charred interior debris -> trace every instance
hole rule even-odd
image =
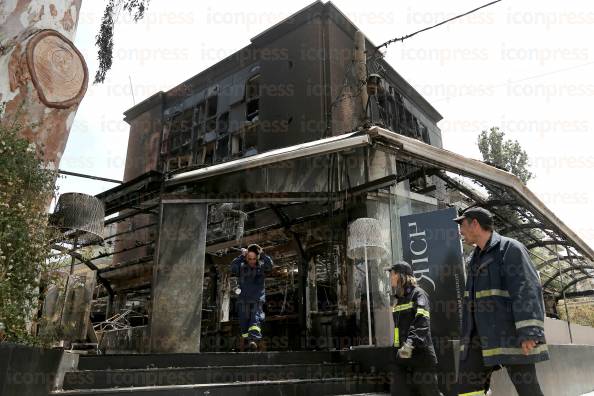
[[[553,272],[543,282],[550,315],[554,315],[554,301],[582,280],[592,278],[592,251],[528,192],[514,186],[495,169],[477,161],[468,162],[442,149],[439,113],[374,50],[364,52],[366,76],[358,76],[356,37],[358,29],[333,4],[317,2],[251,39],[251,44],[166,92],[158,92],[124,113],[130,132],[123,184],[95,196],[105,207],[106,236],[100,247],[86,246],[93,254],[78,263],[77,275],[93,269],[89,317],[84,312],[72,319],[84,322],[87,328],[73,341],[90,342],[88,334],[96,333],[98,348],[111,353],[165,351],[234,351],[238,325],[234,307],[236,279],[229,274],[229,264],[243,246],[257,242],[275,261],[274,271],[267,279],[266,328],[268,350],[332,349],[367,344],[366,299],[371,298],[376,343],[381,346],[388,316],[387,286],[381,268],[400,255],[398,216],[449,207],[463,208],[478,203],[495,212],[498,227],[511,235],[525,237],[557,258],[557,245],[563,250],[564,272],[572,281],[560,287]],[[370,296],[366,295],[361,266],[346,257],[346,225],[360,216],[380,219],[386,231],[389,258],[372,266]],[[173,348],[167,345],[183,328],[193,335]],[[44,308],[49,316],[58,309],[59,299],[53,300],[57,305]],[[542,267],[558,265],[560,259],[549,259]],[[361,90],[366,90],[369,100],[362,104]],[[365,38],[365,48],[376,48]],[[73,293],[73,304],[83,301]],[[538,244],[540,235],[550,243]],[[516,213],[505,217],[503,209]]]

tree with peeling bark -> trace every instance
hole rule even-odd
[[[26,138],[34,143],[48,166],[57,167],[61,159],[76,110],[87,89],[88,73],[84,59],[73,43],[82,0],[49,1],[45,0],[23,0],[19,1],[0,1],[0,102],[5,102],[5,112],[4,117],[15,118],[24,126],[20,133]]]
[[[23,125],[22,136],[35,144],[48,167],[57,168],[63,154],[76,111],[85,94],[88,83],[88,70],[83,56],[73,43],[80,12],[82,0],[24,0],[14,1],[0,0],[0,103],[5,103],[5,117],[16,118]],[[108,0],[96,42],[98,49],[99,67],[94,82],[103,82],[112,62],[114,21],[118,13],[123,10],[133,15],[135,21],[142,19],[149,0]]]
[[[0,291],[0,342],[6,338],[14,341],[34,342],[29,329],[38,302],[40,274],[49,251],[49,236],[46,213],[57,174],[51,170],[59,167],[76,111],[85,94],[88,83],[88,69],[83,56],[73,43],[81,7],[81,0],[0,0],[0,160]],[[134,15],[135,20],[141,19],[149,0],[109,0],[96,43],[99,48],[100,65],[95,81],[103,82],[107,71],[111,68],[114,16],[123,9]]]

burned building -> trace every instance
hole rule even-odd
[[[436,124],[442,116],[384,60],[371,42],[365,40],[367,73],[381,76],[376,95],[372,95],[366,113],[359,93],[365,88],[365,81],[360,81],[356,73],[355,46],[356,27],[333,4],[317,2],[251,39],[251,44],[167,92],[159,92],[125,112],[125,120],[131,125],[124,181],[129,182],[150,172],[169,175],[206,167],[343,134],[363,126],[366,114],[368,122],[401,132],[405,135],[441,148],[441,133]],[[292,203],[285,209],[243,200],[233,205],[232,211],[210,210],[207,250],[213,253],[212,268],[225,265],[235,252],[229,249],[244,244],[247,237],[231,239],[232,243],[219,242],[235,235],[238,224],[248,233],[277,218],[279,212],[288,219],[296,216],[337,210],[326,204],[317,204],[311,209]],[[157,227],[158,215],[140,213],[121,225],[121,231],[133,223],[137,231],[117,244],[113,270],[106,273],[116,283],[124,282],[127,287],[148,287],[151,282],[154,245],[140,246],[158,237]],[[314,255],[319,258],[319,291],[329,312],[336,310],[336,247],[326,246]],[[425,191],[436,199],[443,200],[437,193],[440,182],[420,173],[411,183],[413,191]],[[281,293],[278,312],[286,316],[286,307],[291,306],[294,315],[299,304]],[[299,170],[287,168],[282,176],[287,183],[301,183],[292,174],[304,176]],[[279,268],[296,269],[295,256],[282,259],[278,258]],[[241,187],[260,182],[255,174],[237,181]],[[206,271],[205,286],[221,278],[219,273]],[[216,289],[212,289],[207,303],[213,308],[217,306]],[[277,283],[278,292],[282,291],[285,281],[271,279],[270,284]],[[339,238],[341,223],[331,226],[337,233],[332,238]],[[127,267],[129,262],[140,258],[142,263]],[[338,172],[341,165],[334,163],[330,172]],[[349,166],[360,167],[359,158],[352,158],[355,162]],[[210,319],[225,317],[229,314],[219,313]],[[238,215],[233,215],[233,211],[244,213],[245,219]],[[328,185],[328,191],[343,187]],[[283,235],[289,245],[295,243]],[[405,163],[400,165],[403,171],[407,170]]]
[[[393,333],[388,278],[382,268],[401,258],[411,261],[417,277],[433,298],[435,316],[433,334],[441,341],[437,344],[443,371],[453,370],[464,275],[463,255],[456,224],[451,221],[457,210],[477,203],[494,211],[498,228],[529,243],[527,247],[545,249],[537,254],[541,276],[547,277],[546,297],[553,300],[592,275],[591,269],[574,263],[592,261],[594,252],[512,174],[443,149],[438,123],[442,116],[384,60],[376,48],[332,3],[316,2],[255,37],[248,46],[166,92],[159,92],[124,113],[131,129],[123,184],[96,196],[105,204],[106,225],[118,224],[116,233],[106,238],[113,246],[111,265],[96,271],[101,279],[93,303],[93,317],[101,349],[108,353],[142,353],[232,351],[237,349],[238,324],[234,308],[236,280],[229,273],[230,262],[248,243],[259,243],[276,263],[266,282],[267,296],[264,346],[268,351],[335,350],[359,346],[390,347]],[[361,218],[374,220],[379,233],[369,247],[361,236],[355,237],[350,225]],[[571,282],[561,285],[547,268],[560,262],[553,246],[562,246]],[[135,315],[122,327],[105,326],[126,308]]]

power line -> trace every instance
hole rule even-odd
[[[59,169],[57,173],[70,176],[80,177],[81,178],[85,178],[113,183],[122,184],[122,181],[108,178],[83,174]]]
[[[402,37],[389,40],[382,44],[376,47],[375,49],[378,50],[383,47],[387,47],[389,44],[400,41],[403,41],[420,33],[437,27],[470,14],[475,12],[481,9],[502,1],[503,0],[496,0],[469,11],[438,23],[432,26],[419,30],[415,32]]]

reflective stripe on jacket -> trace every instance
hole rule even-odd
[[[544,333],[544,305],[540,280],[524,245],[514,239],[501,236],[494,231],[491,238],[483,251],[477,247],[474,251],[468,267],[466,289],[464,296],[461,347],[461,359],[465,359],[474,325],[480,339],[484,363],[488,366],[511,364],[525,364],[534,363],[549,359]],[[521,343],[525,340],[535,340],[538,344],[527,356],[522,353]]]
[[[404,297],[398,299],[396,304],[392,308],[392,312],[394,323],[394,333],[393,346],[397,348],[401,347],[404,343],[409,342],[414,346],[413,354],[410,359],[401,359],[396,357],[397,364],[410,364],[420,366],[429,366],[437,364],[437,359],[431,337],[430,324],[430,308],[428,296],[424,290],[419,287],[414,287],[407,290]]]

